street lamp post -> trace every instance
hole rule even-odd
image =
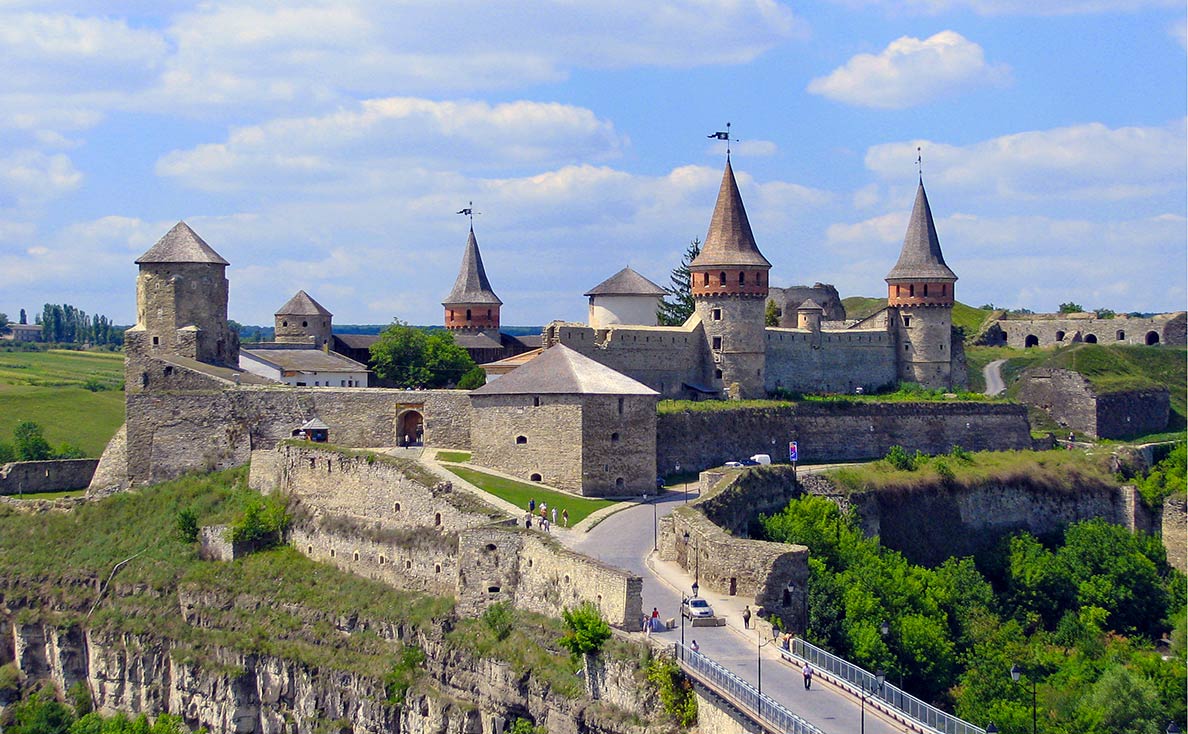
[[[1032,734],[1036,734],[1037,730],[1037,683],[1033,674],[1028,675],[1032,685],[1032,717],[1033,723],[1032,730]],[[1013,681],[1018,682],[1025,671],[1017,664],[1012,666],[1010,671],[1010,675]]]
[[[698,597],[699,587],[699,541],[695,540],[694,550],[695,554],[695,580],[692,586],[693,598]],[[688,547],[690,540],[690,533],[686,530],[683,535],[686,553],[686,571],[687,569],[687,557]]]
[[[891,630],[889,622],[884,619],[880,625],[880,632],[883,639],[886,640],[889,636]],[[900,681],[899,688],[901,698],[903,693],[904,673],[902,667],[900,667]],[[900,702],[902,705],[902,700]]]
[[[688,490],[687,483],[682,476],[682,482],[684,493],[684,503],[687,504],[688,500]],[[678,476],[681,470],[681,466],[678,461],[675,465],[675,472]]]
[[[757,674],[758,706],[760,718],[762,718],[762,678],[761,651],[764,646],[773,642],[777,639],[777,632],[773,626],[772,633],[772,639],[764,641],[760,630],[756,629],[757,635]]]
[[[865,680],[863,680],[861,692],[861,733],[864,734],[865,730],[865,705],[867,698],[877,690],[881,690],[885,680],[884,670],[880,669],[875,672],[876,686],[868,690],[867,685]]]

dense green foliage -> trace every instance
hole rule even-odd
[[[1030,683],[1014,684],[1007,671],[1020,663],[1037,683],[1040,712],[1039,730],[1048,734],[1146,732],[1150,720],[1185,722],[1185,692],[1188,681],[1182,644],[1171,661],[1163,661],[1150,644],[1173,625],[1184,628],[1185,576],[1169,567],[1158,539],[1094,520],[1071,525],[1057,544],[1048,545],[1025,533],[1012,536],[976,564],[971,558],[952,558],[934,569],[915,565],[863,535],[851,517],[843,516],[831,501],[811,496],[794,501],[781,513],[760,519],[766,538],[810,546],[809,639],[869,669],[883,668],[891,681],[982,726],[992,721],[1005,733],[1030,730]],[[1110,707],[1112,696],[1132,695],[1126,706]]]
[[[1153,467],[1146,477],[1138,479],[1135,483],[1147,504],[1152,507],[1157,507],[1165,497],[1175,494],[1183,494],[1186,490],[1186,477],[1188,477],[1188,443],[1181,442],[1163,459]]]
[[[672,272],[669,285],[665,287],[668,295],[660,301],[657,317],[659,325],[670,326],[680,326],[694,313],[695,305],[691,290],[692,281],[689,266],[700,253],[702,242],[698,239],[693,239],[688,246],[680,263]]]
[[[400,652],[399,658],[393,669],[384,677],[385,689],[390,704],[400,706],[404,705],[408,691],[411,687],[423,673],[426,657],[424,652],[418,647],[414,645],[406,645]]]
[[[42,313],[36,318],[36,323],[42,324],[42,337],[44,341],[54,343],[70,343],[94,345],[98,346],[111,344],[118,345],[123,343],[123,328],[115,326],[108,317],[97,314],[90,316],[84,311],[68,304],[48,304],[44,305]]]
[[[46,439],[52,446],[78,446],[87,456],[98,456],[124,420],[123,359],[120,354],[63,350],[14,351],[0,348],[0,435],[9,435],[22,422],[31,421],[43,427]],[[79,420],[79,415],[85,415],[87,420]]]
[[[84,699],[76,698],[70,706],[55,699],[52,688],[47,687],[32,693],[9,708],[0,718],[0,725],[7,734],[192,734],[181,718],[167,714],[158,717],[151,724],[144,713],[132,719],[122,713],[106,716],[92,712],[89,691]],[[84,684],[82,691],[87,692]]]
[[[479,388],[486,384],[486,372],[481,367],[476,365],[464,374],[458,382],[457,387],[464,390],[471,390]]]
[[[567,632],[557,643],[575,655],[596,655],[611,636],[611,629],[596,607],[588,601],[576,607],[563,609],[562,617]]]
[[[290,520],[286,498],[278,493],[262,497],[254,493],[245,495],[242,512],[230,526],[231,541],[264,544],[274,544],[280,541],[282,533],[288,528]]]
[[[697,723],[697,699],[690,682],[675,661],[665,657],[657,657],[649,662],[646,669],[647,678],[657,689],[662,708],[671,721],[682,727],[689,727]]]
[[[476,365],[464,348],[456,344],[451,333],[444,330],[425,330],[396,321],[384,331],[370,349],[370,363],[377,377],[384,386],[426,388],[443,388],[456,386]]]
[[[808,394],[777,389],[771,399],[729,400],[661,400],[658,404],[658,414],[686,412],[724,412],[757,408],[775,408],[794,405],[799,402],[843,404],[893,402],[898,403],[935,402],[985,402],[988,398],[980,393],[962,392],[955,393],[943,390],[925,388],[915,383],[899,383],[884,390],[861,394],[844,393]]]
[[[21,421],[13,431],[13,440],[11,444],[0,441],[0,463],[15,461],[43,461],[53,459],[70,459],[83,458],[86,454],[77,447],[65,444],[54,450],[44,436],[44,432],[41,426],[31,421]]]

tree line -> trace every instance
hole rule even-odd
[[[42,339],[48,342],[98,345],[118,345],[123,343],[123,328],[116,325],[106,316],[99,314],[89,315],[83,310],[68,304],[47,304],[43,306],[41,314],[37,315],[35,323],[42,324]]]

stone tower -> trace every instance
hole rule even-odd
[[[451,291],[442,304],[445,310],[445,328],[460,332],[472,332],[487,331],[498,333],[500,322],[499,310],[502,302],[493,291],[487,277],[473,229],[471,228],[469,234],[459,274]]]
[[[696,313],[700,316],[713,360],[708,377],[711,386],[722,389],[734,400],[765,397],[765,302],[768,295],[768,275],[771,265],[757,247],[728,157],[711,223],[701,252],[690,265],[692,292],[695,302]]]
[[[927,387],[947,389],[952,387],[952,309],[954,302],[954,285],[957,277],[945,263],[925,190],[921,181],[919,186],[900,257],[885,279],[889,286],[888,301],[898,341],[898,372],[900,380],[915,382]]]
[[[235,367],[238,361],[239,347],[238,335],[228,328],[228,282],[225,276],[226,261],[206,243],[184,222],[180,222],[136,261],[139,267],[137,282],[137,324],[125,333],[125,352],[132,360],[168,356],[179,356],[210,364]]]
[[[274,314],[275,342],[282,343],[309,344],[324,350],[328,350],[332,332],[332,314],[312,298],[304,290],[300,290]]]

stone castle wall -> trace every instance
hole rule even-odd
[[[785,288],[769,287],[768,300],[774,301],[779,312],[779,326],[785,328],[795,328],[797,324],[797,309],[806,300],[812,300],[823,308],[823,321],[844,321],[846,317],[845,309],[838,292],[833,285],[817,283],[812,286],[792,286]]]
[[[1037,346],[1046,347],[1089,341],[1105,344],[1147,345],[1153,337],[1156,343],[1183,346],[1188,342],[1186,335],[1186,312],[1177,312],[1146,318],[1135,318],[1119,315],[1109,319],[1098,319],[1093,313],[1036,315],[1032,318],[1003,318],[987,334],[987,340],[994,345],[1005,344],[1010,347],[1025,348],[1031,336]]]
[[[14,462],[0,465],[0,496],[27,493],[65,491],[85,488],[89,485],[99,463],[99,459],[61,459],[57,460]]]
[[[857,402],[849,403],[803,403],[766,408],[739,408],[659,414],[657,421],[657,468],[660,473],[672,472],[679,462],[683,471],[704,469],[760,453],[771,454],[774,460],[785,460],[789,440],[798,440],[801,462],[823,462],[880,458],[895,444],[932,454],[948,452],[955,444],[970,450],[1015,450],[1031,448],[1030,429],[1025,405],[971,402],[881,403]]]
[[[661,393],[662,398],[683,398],[689,396],[684,384],[709,385],[705,332],[698,321],[689,327],[663,327],[617,326],[598,330],[581,324],[556,322],[547,326],[544,335],[544,346],[560,343],[594,360],[628,376]]]
[[[1124,438],[1165,431],[1170,417],[1170,396],[1166,388],[1158,387],[1102,394],[1097,397],[1096,408],[1097,435],[1102,438]]]
[[[316,388],[239,386],[196,369],[155,361],[149,383],[166,382],[161,389],[129,390],[126,397],[128,474],[131,485],[160,482],[188,472],[229,468],[247,463],[252,450],[271,448],[314,415],[330,426],[329,438],[333,444],[351,447],[397,446],[397,416],[410,407],[424,412],[424,441],[440,448],[469,448],[470,405],[469,392],[445,390],[402,391],[373,388]]]
[[[592,602],[611,625],[630,631],[642,629],[642,578],[564,548],[547,536],[507,524],[491,525],[461,532],[458,543],[459,565],[457,595],[459,615],[477,615],[490,604],[504,602],[525,610],[556,617],[565,609],[573,608],[585,602]]]
[[[534,405],[534,395],[475,395],[471,436],[472,459],[474,463],[508,473],[526,481],[532,481],[534,477],[548,485],[580,493],[583,487],[582,446],[582,397],[575,395],[536,395],[539,405]]]
[[[591,395],[585,398],[585,407],[582,414],[582,437],[581,454],[583,469],[582,493],[589,496],[615,496],[636,495],[653,490],[656,476],[656,398],[652,396]]]
[[[425,527],[421,532],[385,532],[380,529],[340,522],[338,518],[324,518],[324,524],[313,522],[298,523],[289,532],[289,543],[300,552],[315,561],[327,563],[345,571],[386,583],[396,588],[416,591],[439,596],[449,596],[455,592],[458,568],[457,534],[453,532],[440,533]]]
[[[1183,572],[1188,573],[1188,503],[1184,494],[1180,494],[1165,498],[1159,520],[1160,529],[1164,546],[1167,551],[1169,564]]]
[[[858,386],[869,392],[897,383],[895,343],[893,335],[882,329],[809,332],[799,329],[768,328],[766,332],[767,363],[766,378],[768,391],[782,389],[794,392],[823,392],[854,393]]]
[[[1060,425],[1093,437],[1108,438],[1123,438],[1166,430],[1170,411],[1168,391],[1163,388],[1141,389],[1097,395],[1089,380],[1079,373],[1070,370],[1046,368],[1033,368],[1025,372],[1018,381],[1017,398],[1046,412]]]

